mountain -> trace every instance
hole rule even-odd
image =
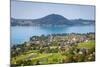
[[[48,15],[44,17],[37,19],[19,19],[11,18],[11,26],[28,26],[41,25],[66,25],[70,26],[75,25],[81,25],[94,24],[94,20],[86,20],[80,19],[70,20],[60,15],[56,14],[52,14]]]
[[[95,20],[91,20],[81,19],[75,19],[73,20],[69,20],[75,24],[73,25],[94,25],[95,24]]]

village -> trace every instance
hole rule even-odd
[[[95,59],[95,44],[94,39],[95,41],[95,35],[94,33],[80,34],[70,33],[72,34],[55,34],[44,36],[46,35],[36,36],[32,36],[29,41],[23,43],[23,44],[15,46],[13,46],[11,50],[12,52],[11,51],[12,55],[11,53],[12,57],[11,59],[12,61],[12,65],[23,65],[27,64],[32,65],[47,64],[60,63],[78,62],[89,61],[94,61]],[[54,56],[56,56],[57,54],[58,58]],[[22,62],[27,62],[25,63]],[[30,64],[29,62],[30,60]]]

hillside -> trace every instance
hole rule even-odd
[[[56,14],[51,14],[49,15],[48,15],[44,17],[37,19],[19,19],[11,18],[11,26],[28,26],[41,25],[66,25],[70,26],[77,25],[87,25],[94,24],[95,21],[94,20],[90,20],[78,19],[70,20],[60,15]]]

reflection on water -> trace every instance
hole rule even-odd
[[[93,28],[96,28],[92,25],[88,25],[90,26],[70,26],[72,27],[66,26],[15,26],[11,27],[11,44],[16,44],[21,43],[25,41],[29,40],[30,37],[35,35],[39,36],[43,34],[46,35],[56,33],[84,33],[93,32],[96,30]]]

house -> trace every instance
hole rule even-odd
[[[79,51],[80,52],[84,53],[82,54],[87,54],[89,51],[89,49],[85,48],[80,48]]]

